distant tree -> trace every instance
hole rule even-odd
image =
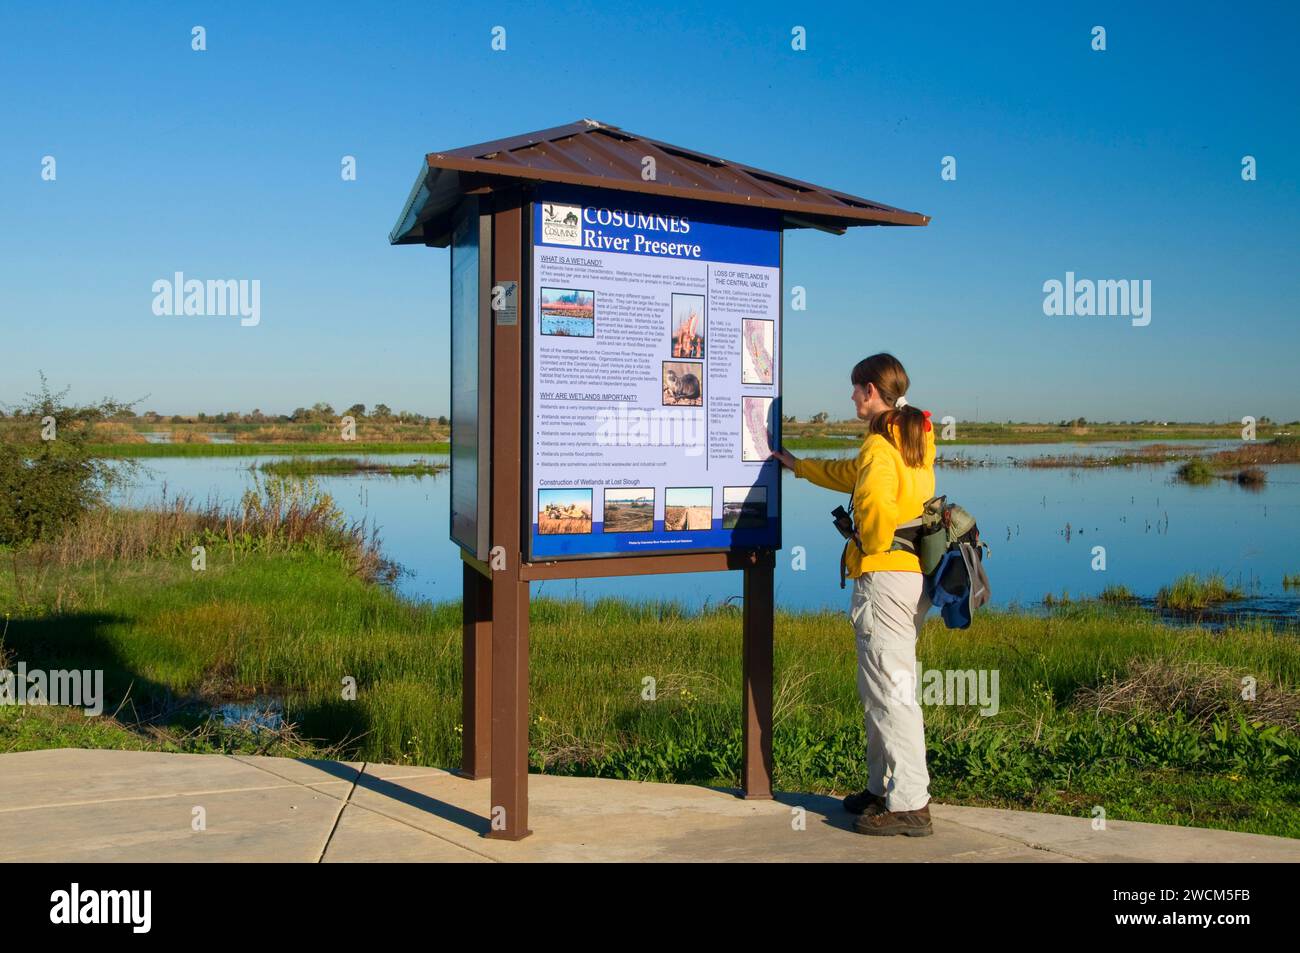
[[[303,407],[299,407],[294,410],[289,419],[293,422],[305,422],[311,418],[311,411],[310,411]]]
[[[360,418],[366,416],[366,406],[361,403],[356,403],[347,409],[346,414],[355,418]]]
[[[830,418],[827,412],[822,411],[814,415],[810,418],[811,422],[817,424],[824,423]]]
[[[445,415],[441,415],[437,418],[437,422],[439,426],[448,426],[448,419]]]
[[[312,406],[311,415],[317,419],[333,419],[336,415],[334,410],[330,404],[326,402],[318,402]]]
[[[392,412],[388,405],[380,403],[375,405],[372,416],[377,419],[387,419],[392,416]]]

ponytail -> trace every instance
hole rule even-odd
[[[925,436],[927,420],[924,413],[917,408],[908,405],[900,409],[890,409],[876,416],[871,422],[870,431],[884,436],[891,444],[895,444],[892,428],[897,426],[901,445],[896,445],[906,465],[913,468],[924,466],[927,444]]]

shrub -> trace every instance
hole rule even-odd
[[[1204,460],[1198,458],[1190,460],[1179,467],[1176,476],[1180,481],[1192,484],[1202,484],[1210,482],[1214,476],[1212,469]]]
[[[91,508],[102,503],[111,485],[131,475],[133,463],[114,465],[91,456],[88,441],[95,423],[121,414],[131,406],[107,398],[97,404],[77,406],[65,404],[66,390],[53,395],[43,374],[40,392],[28,395],[27,403],[14,410],[13,417],[30,424],[30,443],[0,443],[0,545],[15,545],[53,537]]]

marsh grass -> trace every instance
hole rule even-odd
[[[330,457],[321,459],[301,459],[273,461],[260,464],[257,469],[264,473],[288,477],[329,476],[361,476],[370,475],[400,477],[405,476],[423,477],[435,475],[448,469],[448,464],[418,460],[408,464],[390,464],[348,457]]]
[[[1203,485],[1212,481],[1217,474],[1204,459],[1197,458],[1188,461],[1179,466],[1176,472],[1176,479],[1182,482],[1195,485]]]
[[[1186,574],[1175,581],[1172,585],[1160,588],[1156,597],[1156,605],[1161,608],[1177,612],[1192,612],[1199,611],[1224,602],[1237,601],[1246,597],[1243,589],[1239,586],[1229,584],[1221,574],[1213,574],[1203,578],[1193,574]]]
[[[202,547],[202,558],[234,565],[253,557],[283,553],[312,554],[333,560],[358,577],[369,582],[392,581],[401,570],[382,556],[377,532],[362,522],[348,522],[330,495],[321,492],[313,482],[278,477],[254,478],[254,484],[233,508],[211,501],[200,506],[186,497],[143,510],[121,510],[105,506],[90,509],[57,538],[6,551],[14,597],[20,610],[51,599],[56,612],[74,608],[85,595],[81,582],[88,577],[92,582],[91,597],[101,574],[116,570],[146,574],[158,562],[179,561],[192,568]]]
[[[1139,597],[1131,591],[1128,587],[1121,584],[1113,584],[1106,587],[1096,596],[1100,602],[1112,605],[1135,605],[1140,601]]]

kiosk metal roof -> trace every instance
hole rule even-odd
[[[930,217],[637,135],[595,120],[585,119],[563,126],[446,151],[430,153],[389,239],[392,244],[447,245],[451,216],[464,194],[501,187],[512,182],[551,182],[770,209],[782,211],[785,228],[811,227],[842,234],[847,227],[869,225],[926,226]],[[642,179],[643,160],[647,155],[655,160],[656,180]]]

